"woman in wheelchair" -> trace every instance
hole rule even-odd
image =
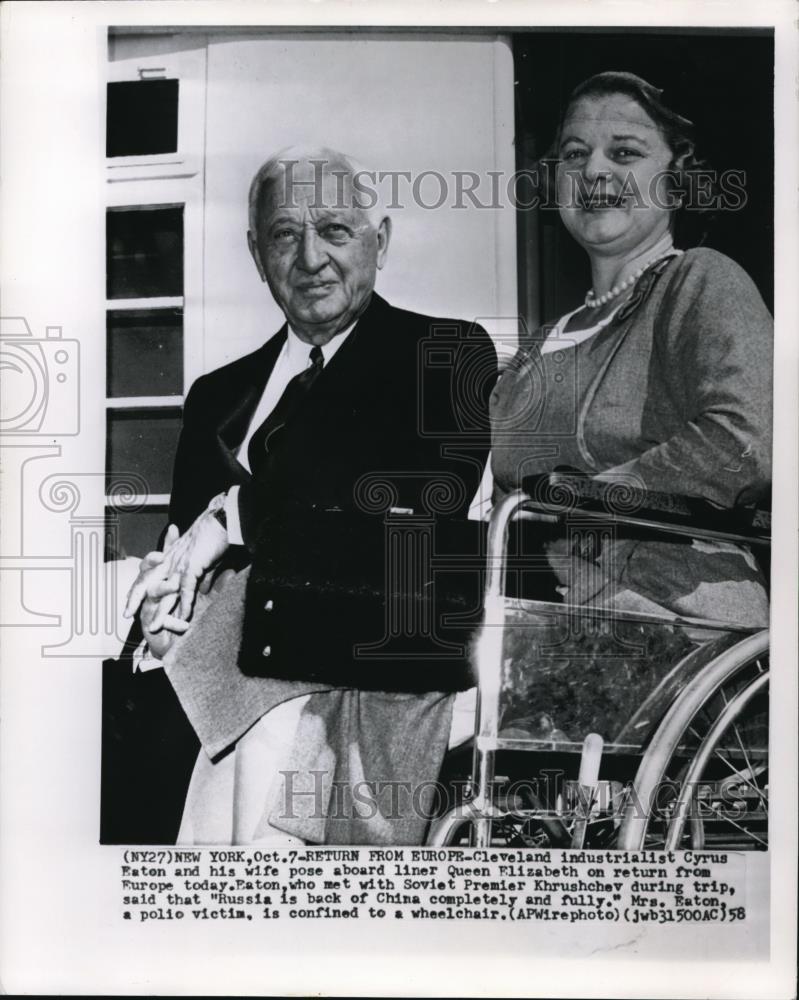
[[[495,388],[492,400],[492,467],[497,501],[533,477],[561,468],[627,487],[700,497],[724,509],[752,503],[767,489],[770,481],[772,320],[753,282],[736,263],[711,248],[676,246],[683,216],[697,217],[690,180],[703,165],[695,155],[691,123],[662,104],[660,90],[632,74],[607,72],[585,81],[571,94],[553,146],[554,176],[549,172],[562,223],[590,258],[592,285],[579,307],[525,339]],[[597,545],[555,539],[545,546],[567,603],[698,616],[753,626],[767,625],[768,609],[765,579],[746,546],[619,533]]]
[[[565,228],[589,256],[592,284],[579,307],[521,340],[517,353],[501,374],[491,399],[494,506],[490,517],[484,624],[475,646],[480,693],[472,775],[462,802],[433,824],[429,842],[588,845],[630,848],[716,844],[761,848],[767,844],[768,742],[768,604],[765,578],[747,543],[769,541],[748,529],[758,519],[752,508],[770,483],[772,319],[751,279],[733,260],[682,239],[683,219],[697,216],[690,179],[704,166],[695,153],[692,124],[662,103],[660,90],[632,74],[606,71],[581,83],[569,98],[544,172]],[[568,787],[552,788],[551,776],[557,772]]]

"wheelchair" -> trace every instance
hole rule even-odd
[[[769,632],[734,623],[654,613],[626,612],[527,599],[507,594],[508,551],[511,523],[522,517],[548,525],[578,525],[587,532],[627,531],[748,545],[767,563],[770,543],[770,512],[751,508],[722,511],[704,501],[600,483],[585,477],[555,474],[530,481],[495,505],[488,527],[487,558],[481,625],[472,649],[479,696],[470,775],[457,801],[431,822],[427,842],[431,846],[602,848],[624,850],[766,850],[768,845],[768,726]]]

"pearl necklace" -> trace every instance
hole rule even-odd
[[[634,285],[647,269],[656,263],[672,255],[678,255],[683,252],[672,247],[651,258],[642,265],[631,275],[622,282],[613,286],[609,291],[600,296],[596,297],[593,288],[589,289],[585,297],[585,306],[590,309],[598,308],[617,297],[629,288]]]

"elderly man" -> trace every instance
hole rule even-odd
[[[182,843],[266,843],[288,828],[273,826],[277,772],[293,762],[325,762],[347,783],[397,777],[374,769],[436,770],[447,744],[454,692],[471,686],[464,664],[430,651],[431,634],[419,635],[409,654],[368,655],[386,635],[368,633],[368,622],[384,627],[385,609],[400,596],[387,579],[386,519],[430,515],[438,512],[463,519],[479,484],[488,448],[488,399],[496,374],[496,354],[484,330],[459,321],[436,319],[392,307],[374,292],[376,273],[385,265],[391,232],[391,220],[369,206],[354,162],[336,151],[323,149],[309,153],[286,151],[264,163],[251,184],[249,245],[257,270],[287,318],[283,328],[255,352],[197,380],[187,398],[175,469],[166,549],[145,559],[128,601],[128,614],[141,607],[142,626],[152,652],[172,663],[169,675],[203,744],[190,786],[180,837]],[[189,627],[199,582],[232,561],[240,565],[253,560]],[[345,826],[345,837],[389,841],[408,834],[379,819],[364,831]],[[314,839],[329,839],[324,820]]]

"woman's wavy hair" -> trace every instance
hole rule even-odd
[[[673,224],[675,243],[679,246],[698,246],[704,241],[715,214],[714,208],[718,189],[708,162],[698,157],[695,151],[694,124],[665,105],[661,99],[663,91],[635,74],[621,71],[607,71],[595,75],[580,83],[571,93],[559,123],[554,140],[537,165],[538,175],[542,182],[542,194],[550,205],[557,205],[556,170],[551,168],[560,161],[559,150],[563,126],[574,104],[581,98],[622,94],[634,100],[655,123],[673,154],[669,169],[674,179],[669,191],[678,198],[678,206],[674,209]],[[703,185],[702,191],[705,207],[695,204],[694,194],[699,190],[698,179],[701,174]]]

